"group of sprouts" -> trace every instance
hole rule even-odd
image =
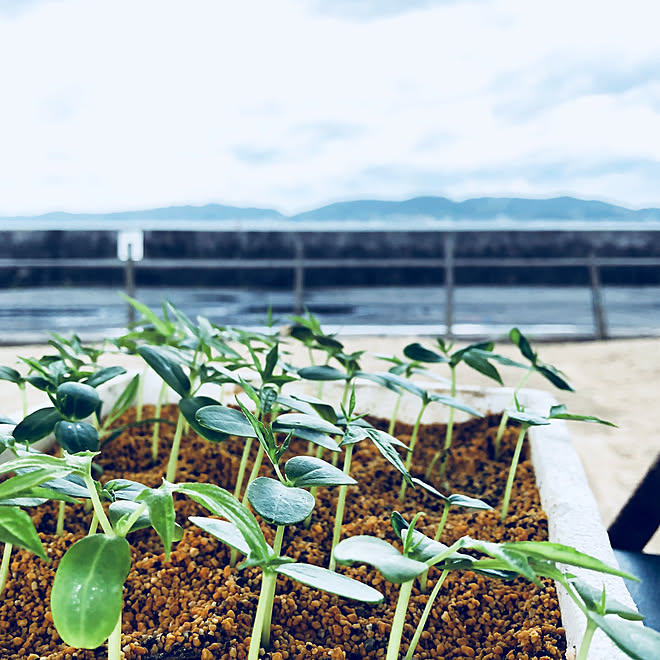
[[[131,331],[101,347],[84,346],[78,337],[53,336],[49,343],[56,351],[39,359],[20,358],[26,376],[13,367],[0,367],[0,379],[16,383],[23,395],[23,420],[1,419],[0,444],[11,456],[0,467],[0,542],[4,543],[0,573],[0,592],[5,586],[14,545],[49,561],[28,511],[50,500],[59,501],[58,535],[65,529],[67,504],[85,500],[89,514],[89,533],[69,547],[57,566],[50,599],[53,623],[61,639],[71,647],[93,649],[107,642],[109,660],[120,660],[123,589],[132,564],[128,535],[151,526],[162,540],[166,560],[185,530],[176,520],[173,494],[185,495],[208,511],[208,516],[191,516],[188,522],[231,547],[231,566],[260,568],[261,586],[247,658],[253,660],[270,645],[272,608],[279,575],[326,592],[366,603],[379,603],[384,597],[377,589],[337,571],[337,565],[365,563],[375,567],[387,582],[401,584],[385,660],[399,660],[404,624],[415,579],[426,593],[429,569],[440,570],[404,658],[412,659],[437,595],[450,571],[472,571],[500,581],[521,576],[540,586],[543,577],[561,584],[586,617],[586,632],[576,658],[586,660],[592,634],[598,627],[633,659],[660,657],[660,634],[639,624],[640,615],[574,576],[566,567],[578,567],[631,579],[635,578],[573,548],[551,542],[488,542],[464,536],[448,546],[439,541],[451,506],[491,510],[491,504],[459,493],[446,493],[456,409],[475,417],[483,414],[460,400],[456,372],[468,367],[502,385],[498,367],[521,369],[523,374],[503,415],[493,449],[497,460],[508,420],[516,422],[517,440],[500,509],[501,520],[506,518],[527,429],[559,419],[611,424],[594,416],[571,414],[560,404],[545,412],[527,411],[521,403],[520,391],[531,374],[537,373],[558,389],[572,390],[561,371],[541,361],[525,336],[515,327],[508,336],[520,351],[520,362],[495,353],[493,342],[474,343],[459,349],[439,337],[431,348],[416,342],[405,347],[402,356],[379,356],[390,368],[375,372],[361,370],[363,351],[348,353],[336,336],[326,334],[312,313],[293,317],[289,337],[283,337],[271,326],[261,333],[217,326],[201,316],[193,320],[169,302],[163,303],[161,316],[136,300],[128,299],[142,317]],[[351,474],[354,446],[361,442],[372,442],[390,468],[400,475],[399,503],[405,502],[407,488],[421,488],[442,502],[443,514],[434,539],[414,528],[423,511],[407,521],[398,511],[391,511],[391,522],[399,547],[373,536],[361,535],[341,539],[348,489],[360,486]],[[154,462],[159,461],[161,424],[174,424],[175,431],[162,484],[156,489],[121,477],[104,482],[95,460],[105,446],[130,426],[149,423],[153,426],[151,449]],[[243,442],[242,454],[233,492],[211,483],[177,482],[180,446],[189,429],[211,443]],[[330,553],[327,567],[298,562],[282,553],[286,527],[311,524],[318,488],[338,488]],[[445,437],[422,476],[413,455],[424,412],[431,404],[449,407]],[[369,381],[396,394],[388,432],[371,425],[360,405],[360,383]],[[399,405],[403,396],[418,398],[418,410],[407,446],[395,436]],[[141,356],[145,369],[131,377],[118,366],[101,366],[99,360],[107,352],[131,353]],[[143,417],[143,387],[149,369],[162,380],[154,418]],[[126,381],[109,411],[98,388],[120,376]],[[28,413],[26,386],[44,391],[51,405]],[[308,349],[309,363],[303,366],[289,363],[288,342],[300,342]],[[335,404],[324,400],[324,384],[330,380],[343,384],[341,400]],[[176,394],[178,414],[174,420],[161,418],[162,406],[171,390]],[[34,443],[53,434],[57,448],[54,454],[40,452]],[[307,442],[307,454],[287,457],[293,437]],[[135,421],[119,426],[116,421],[132,406],[136,406]],[[262,530],[263,522],[275,527],[274,542],[270,546]],[[303,393],[300,381],[314,381],[315,396]],[[270,476],[258,476],[265,460],[271,466]],[[238,394],[226,402],[223,392],[228,390]],[[256,459],[248,465],[255,440]],[[441,377],[434,365],[446,365]]]

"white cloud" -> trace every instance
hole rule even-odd
[[[660,12],[654,0],[525,2],[521,0],[485,2],[361,2],[359,16],[346,10],[326,13],[323,6],[289,1],[246,0],[240,3],[160,0],[63,0],[31,3],[19,13],[0,3],[0,84],[4,101],[0,106],[0,214],[126,208],[215,201],[299,211],[329,200],[377,194],[393,199],[424,193],[460,197],[469,194],[570,194],[611,199],[633,206],[660,205],[653,164],[660,159],[659,45],[655,28]],[[590,175],[601,163],[608,163],[608,176]],[[617,160],[639,166],[611,170]]]

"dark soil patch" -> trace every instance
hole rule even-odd
[[[177,520],[187,528],[184,538],[174,548],[170,561],[166,563],[159,537],[149,529],[132,534],[133,566],[126,584],[122,643],[126,660],[246,658],[262,575],[257,569],[230,569],[228,548],[185,522],[188,515],[207,515],[193,501],[177,500]],[[418,659],[545,660],[564,657],[565,641],[555,589],[549,580],[542,590],[522,579],[504,583],[467,572],[449,574],[434,607],[416,653]],[[375,570],[362,566],[338,569],[379,589],[386,596],[383,604],[371,606],[331,596],[279,577],[273,615],[272,648],[262,656],[272,660],[318,658],[383,658],[399,588],[385,582]],[[451,491],[481,498],[495,507],[494,511],[452,510],[441,540],[448,544],[466,534],[485,540],[547,540],[547,520],[541,506],[528,453],[524,450],[507,520],[501,524],[498,511],[516,435],[512,427],[504,434],[502,459],[492,461],[492,443],[500,417],[493,415],[457,426],[447,470]],[[67,535],[53,537],[57,508],[47,503],[33,512],[40,534],[52,562],[47,564],[24,551],[13,551],[10,576],[0,604],[0,657],[56,660],[107,658],[106,648],[83,652],[65,646],[52,626],[49,599],[53,576],[63,552],[88,529],[90,516],[81,504],[68,506]],[[417,527],[432,537],[441,516],[441,503],[420,489],[409,489],[403,506],[397,500],[400,479],[372,445],[362,443],[355,448],[352,473],[361,486],[349,489],[343,537],[367,533],[396,541],[388,517],[397,509],[409,520],[419,511],[425,512]],[[98,462],[104,469],[104,479],[122,476],[156,487],[161,483],[173,428],[161,426],[162,461],[154,467],[150,462],[151,425],[126,432],[105,448]],[[236,439],[217,446],[191,435],[184,437],[177,481],[211,482],[232,490],[242,447]],[[283,553],[298,560],[327,566],[336,489],[319,489],[312,527],[294,526],[285,532]],[[444,439],[443,425],[422,426],[415,457],[419,477]],[[404,654],[428,596],[414,588],[402,644]],[[288,456],[306,453],[306,443],[294,441]],[[411,428],[400,424],[395,434],[406,443]],[[275,529],[263,524],[266,538],[272,543]],[[440,573],[431,568],[429,590]],[[271,468],[264,463],[261,474],[271,475]],[[163,411],[172,416],[177,408],[170,405]],[[441,491],[448,492],[436,479],[430,479]],[[147,405],[145,415],[154,413]]]

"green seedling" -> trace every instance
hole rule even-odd
[[[438,403],[449,406],[451,410],[455,408],[474,416],[482,417],[482,414],[477,410],[453,397],[439,394],[424,389],[410,380],[401,377],[389,372],[382,372],[373,375],[378,379],[391,384],[417,396],[420,400],[421,404],[414,424],[405,465],[406,470],[410,471],[412,463],[414,449],[417,441],[420,426],[423,415],[427,407],[432,403]],[[406,480],[403,480],[400,488],[399,497],[399,501],[403,501],[407,485]]]
[[[27,395],[27,390],[26,385],[29,381],[17,370],[7,366],[0,366],[0,380],[4,380],[15,384],[19,389],[21,397],[23,417],[27,416],[28,412]]]
[[[553,366],[540,360],[537,353],[532,348],[528,340],[518,328],[513,328],[509,333],[509,338],[518,348],[521,354],[529,363],[527,370],[515,388],[512,396],[510,406],[513,404],[519,392],[533,373],[537,373],[543,377],[553,385],[559,389],[565,391],[574,391],[560,371]],[[499,458],[501,439],[504,433],[508,419],[507,410],[503,414],[497,433],[494,445],[494,451],[495,459]],[[520,366],[516,362],[514,366]]]
[[[459,350],[452,352],[453,343],[447,343],[439,336],[436,340],[440,353],[428,349],[418,343],[409,344],[404,349],[404,355],[413,360],[426,363],[444,363],[448,365],[450,372],[450,396],[456,398],[457,384],[456,372],[458,365],[462,363],[483,375],[502,385],[502,380],[498,371],[491,361],[501,357],[492,353],[494,342],[482,342],[471,344]],[[440,476],[444,477],[447,461],[452,440],[454,419],[454,407],[449,408],[444,447],[436,452],[425,473],[425,479],[429,478],[437,461],[442,457],[440,472]]]
[[[373,566],[390,582],[401,585],[388,645],[386,660],[395,660],[399,658],[404,622],[415,578],[423,574],[432,566],[436,566],[443,571],[429,598],[405,657],[406,660],[411,660],[437,595],[449,571],[454,570],[469,570],[494,578],[508,580],[521,575],[542,588],[541,578],[557,579],[561,572],[557,564],[574,566],[631,579],[636,578],[616,568],[611,567],[597,559],[568,546],[547,542],[528,542],[496,543],[479,541],[466,536],[459,539],[449,547],[426,536],[414,529],[414,524],[421,514],[417,514],[409,525],[398,512],[393,512],[391,519],[392,525],[403,546],[402,553],[383,539],[369,536],[355,536],[341,542],[335,549],[336,562],[343,564],[366,563]],[[485,554],[486,558],[478,559],[468,554],[460,552],[463,548]]]
[[[524,440],[528,429],[532,426],[549,425],[553,419],[558,419],[570,421],[580,421],[600,424],[613,427],[617,425],[593,416],[573,414],[567,412],[564,404],[552,406],[547,416],[525,412],[516,397],[515,401],[516,407],[505,410],[507,416],[520,424],[520,428],[506,483],[502,504],[500,518],[503,522],[507,515],[515,476]]]

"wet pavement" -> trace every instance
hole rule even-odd
[[[595,326],[590,288],[585,287],[457,287],[455,291],[453,333],[458,338],[501,337],[515,324],[537,339],[576,338],[593,337]],[[65,334],[74,331],[89,340],[121,334],[127,325],[127,306],[115,288],[74,288],[58,287],[0,290],[0,343],[7,345],[46,341],[50,332]],[[344,334],[446,335],[445,316],[446,293],[442,287],[365,287],[361,288],[329,288],[306,291],[304,303],[320,320],[328,332],[341,329]],[[168,299],[192,317],[203,315],[216,324],[245,327],[264,326],[270,306],[276,326],[286,322],[295,307],[294,292],[227,289],[189,289],[138,288],[136,297],[153,309],[159,307],[163,299]],[[606,287],[602,292],[608,337],[660,336],[660,287]]]

